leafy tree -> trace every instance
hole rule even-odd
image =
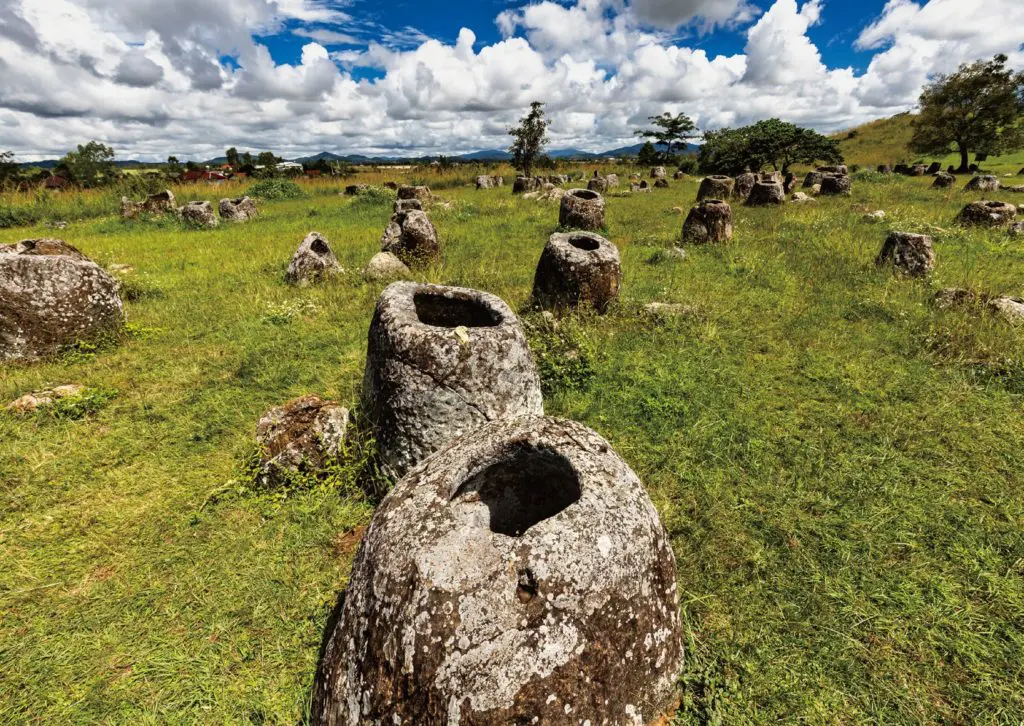
[[[519,126],[509,129],[508,134],[515,138],[508,151],[513,155],[513,166],[522,172],[524,176],[530,176],[533,166],[548,142],[547,131],[549,123],[545,118],[543,108],[544,104],[540,102],[532,102],[529,114],[520,120]]]
[[[699,136],[698,128],[689,117],[681,113],[674,116],[666,112],[659,116],[651,116],[648,121],[657,128],[636,131],[635,135],[649,139],[654,139],[657,145],[661,145],[665,147],[664,153],[666,158],[671,158],[675,145],[684,146],[687,140]]]
[[[842,163],[842,157],[837,141],[810,130],[776,119],[769,119],[749,126],[736,129],[723,129],[706,133],[700,155],[700,167],[707,173],[739,174],[748,169],[757,172],[767,166],[787,173],[793,164],[813,164],[817,162]]]
[[[227,162],[231,167],[236,168],[240,165],[240,159],[238,151],[234,146],[226,150],[226,158]]]
[[[0,187],[4,186],[16,179],[20,171],[19,165],[15,162],[15,157],[13,151],[0,152]]]
[[[959,172],[966,173],[969,169],[969,153],[973,151],[993,155],[1011,152],[1024,148],[1024,72],[1015,72],[1006,68],[1007,56],[1000,54],[991,60],[962,65],[954,74],[939,76],[925,88],[919,100],[921,110],[913,125],[915,129],[909,147],[916,153],[946,155],[954,144],[961,158]]]
[[[182,166],[177,157],[172,155],[168,157],[167,161],[166,170],[167,174],[171,176],[176,176],[182,172]]]
[[[642,146],[638,153],[637,160],[638,164],[642,166],[654,166],[660,162],[660,157],[652,142],[646,141]]]
[[[442,174],[449,172],[454,168],[454,162],[451,157],[440,155],[437,159],[437,171]]]
[[[77,150],[69,152],[60,161],[57,167],[58,171],[72,181],[86,187],[98,186],[114,180],[119,174],[114,162],[115,154],[113,149],[96,141],[91,141],[84,145],[78,145]]]
[[[256,160],[256,165],[263,166],[272,171],[282,159],[276,156],[272,152],[266,151],[259,154]]]

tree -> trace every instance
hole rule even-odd
[[[0,187],[6,186],[7,184],[16,179],[20,171],[19,166],[15,161],[15,157],[13,151],[0,152]]]
[[[925,88],[920,97],[920,114],[913,123],[914,131],[909,147],[916,153],[946,155],[954,145],[961,157],[959,172],[966,173],[969,169],[969,155],[971,151],[994,155],[1011,152],[1024,148],[1024,72],[1015,72],[1006,68],[1007,56],[1000,54],[990,60],[961,65],[958,71],[950,75],[941,75]]]
[[[176,176],[182,172],[182,166],[177,157],[172,155],[167,158],[166,173],[171,176]]]
[[[654,139],[658,145],[665,146],[665,157],[671,159],[674,145],[685,145],[687,140],[699,136],[696,126],[689,117],[681,113],[674,116],[666,112],[659,116],[650,116],[649,121],[657,128],[636,131],[635,135],[649,139]]]
[[[227,164],[233,168],[237,168],[240,164],[240,159],[238,151],[234,146],[226,150],[226,158]]]
[[[273,170],[282,159],[279,158],[273,154],[273,152],[266,151],[261,153],[257,156],[256,165],[265,167],[269,170]]]
[[[767,166],[787,173],[793,164],[813,164],[817,162],[842,163],[842,157],[837,141],[810,130],[776,119],[768,119],[749,126],[736,129],[724,129],[706,132],[700,155],[700,167],[704,172],[735,175],[748,169],[756,173]]]
[[[60,161],[57,167],[60,172],[70,180],[85,187],[98,186],[113,180],[119,175],[114,162],[115,154],[113,149],[96,141],[91,141],[84,145],[78,145],[77,150],[69,152]]]
[[[532,102],[529,114],[525,117],[520,119],[519,126],[509,129],[508,134],[515,138],[508,151],[513,155],[513,166],[522,172],[523,176],[530,176],[534,164],[548,142],[547,131],[549,123],[545,118],[543,108],[544,104],[540,102]]]
[[[652,142],[646,141],[642,146],[637,155],[637,161],[640,166],[652,166],[657,165],[660,161],[659,155]]]

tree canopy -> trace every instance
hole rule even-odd
[[[824,136],[815,131],[776,119],[768,119],[749,126],[733,129],[724,129],[706,132],[700,155],[700,167],[705,172],[735,175],[746,170],[758,172],[767,167],[786,172],[794,164],[813,164],[817,162],[841,163],[843,159],[837,141]]]
[[[544,104],[536,101],[531,104],[531,109],[528,115],[520,120],[518,127],[510,128],[507,132],[515,139],[509,148],[509,152],[513,157],[513,167],[522,172],[524,176],[530,176],[532,169],[548,142],[547,130],[550,123],[545,119],[543,108]]]
[[[0,187],[4,186],[10,181],[16,178],[20,170],[18,165],[15,160],[15,154],[11,151],[0,152]]]
[[[677,146],[684,146],[687,140],[698,137],[699,133],[695,124],[689,117],[681,113],[674,116],[666,112],[661,115],[649,117],[649,121],[656,128],[639,130],[635,132],[636,135],[647,139],[653,139],[656,144],[665,147],[664,152],[666,158],[670,159],[673,154],[673,148]]]
[[[960,172],[968,172],[971,151],[985,155],[996,155],[1015,151],[1024,148],[1024,127],[1021,120],[1024,115],[1024,72],[1015,72],[1006,68],[1007,56],[997,55],[991,60],[962,65],[954,74],[939,76],[925,88],[920,97],[920,114],[914,122],[914,131],[909,147],[917,153],[946,155],[954,145],[961,156]]]
[[[91,141],[84,145],[78,145],[76,151],[71,151],[62,158],[57,167],[58,171],[72,181],[80,185],[87,187],[102,185],[117,177],[119,173],[114,162],[115,154],[113,148],[96,141]]]

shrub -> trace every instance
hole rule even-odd
[[[249,196],[265,200],[288,199],[300,198],[305,196],[304,191],[294,182],[282,179],[267,179],[257,183],[250,187],[247,193]]]

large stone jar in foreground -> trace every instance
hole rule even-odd
[[[388,475],[396,479],[456,437],[465,435],[488,422],[510,416],[543,413],[543,402],[539,377],[519,321],[509,307],[497,296],[470,289],[400,282],[386,288],[377,303],[369,334],[362,401],[374,428],[382,466]]]
[[[602,313],[618,297],[622,279],[620,256],[617,247],[600,235],[590,232],[553,233],[543,251],[535,275],[532,297],[533,305],[543,309],[558,310],[588,305]]]
[[[683,661],[673,554],[659,517],[637,476],[598,434],[577,423],[536,416],[496,422],[453,444],[400,481],[377,510],[356,558],[340,618],[329,637],[313,690],[313,724],[565,724],[650,724],[674,710],[678,703],[675,682]]]
[[[71,245],[56,239],[23,240],[15,245],[0,245],[0,360],[34,360],[57,352],[62,347],[93,338],[106,332],[119,330],[124,325],[124,312],[117,281],[98,265]]]

